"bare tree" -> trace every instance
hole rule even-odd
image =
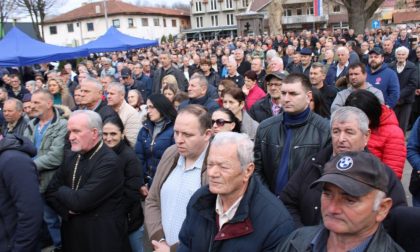
[[[40,40],[44,41],[44,33],[43,31],[44,21],[48,10],[55,5],[58,1],[56,0],[15,0],[16,3],[19,8],[30,16],[34,30],[37,36]]]
[[[4,34],[4,26],[5,22],[8,18],[11,13],[16,9],[16,2],[13,0],[0,0],[0,36],[1,38]]]
[[[272,0],[269,6],[268,5],[269,19],[269,24],[270,34],[273,35],[282,34],[283,30],[282,31],[282,26],[283,6],[283,0]]]
[[[363,34],[364,30],[366,27],[368,20],[372,17],[375,12],[384,1],[385,0],[342,0],[342,1],[348,12],[349,22],[349,26],[355,30],[356,34]]]

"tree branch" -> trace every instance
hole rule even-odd
[[[375,12],[380,6],[384,1],[385,0],[374,0],[374,2],[373,0],[370,6],[368,6],[367,3],[364,9],[365,9],[366,16],[370,18],[371,17],[372,17]]]

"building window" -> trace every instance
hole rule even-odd
[[[218,25],[218,16],[217,15],[213,15],[212,17],[211,15],[211,22],[213,27],[219,26]]]
[[[234,18],[233,20],[234,15],[232,14],[227,14],[227,25],[234,25]]]
[[[163,26],[166,27],[166,20],[167,19],[163,18]]]
[[[148,19],[147,18],[143,18],[141,19],[142,23],[142,26],[146,27],[147,25],[148,27]]]
[[[333,7],[333,11],[334,13],[338,13],[342,11],[341,10],[340,5],[334,5]]]
[[[87,26],[87,31],[94,31],[94,24],[91,22],[86,24]]]
[[[283,14],[283,16],[292,16],[292,10],[290,9],[284,9]]]
[[[155,18],[153,19],[154,25],[155,26],[160,26],[159,18]]]
[[[217,10],[217,0],[210,0],[210,10]]]
[[[71,24],[67,24],[68,33],[69,32],[74,32],[74,28],[73,23],[69,23]]]
[[[242,0],[242,6],[246,8],[246,6],[247,8],[249,4],[249,0]]]
[[[115,28],[120,28],[120,20],[118,19],[114,19],[113,18],[112,23]]]
[[[307,15],[314,15],[314,11],[313,7],[308,7],[307,10]]]
[[[129,28],[133,28],[134,26],[134,22],[133,18],[128,18],[128,26]]]
[[[177,27],[177,20],[176,19],[172,19],[172,27]]]
[[[196,12],[201,12],[202,10],[202,5],[201,1],[197,1],[196,4]]]
[[[226,0],[226,9],[232,9],[233,8],[233,4],[232,0]]]
[[[52,35],[57,34],[57,26],[51,26],[49,28],[51,36]]]
[[[202,28],[203,26],[203,17],[196,17],[196,20],[197,28]]]
[[[300,8],[296,9],[296,15],[302,15],[302,10],[303,9]]]

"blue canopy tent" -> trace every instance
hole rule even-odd
[[[39,63],[47,63],[52,61],[56,61],[81,57],[84,57],[88,55],[88,51],[83,48],[77,48],[58,46],[47,44],[37,40],[33,39],[26,34],[15,27],[13,27],[0,42],[0,66],[7,67],[32,65]]]
[[[151,40],[143,39],[127,35],[119,31],[115,27],[110,27],[106,33],[97,39],[79,47],[88,49],[89,53],[109,52],[116,51],[126,51],[132,49],[136,49],[148,47],[153,46],[158,46],[158,40]]]

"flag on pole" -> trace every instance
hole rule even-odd
[[[314,16],[323,16],[323,0],[314,0],[313,6],[314,8]]]

